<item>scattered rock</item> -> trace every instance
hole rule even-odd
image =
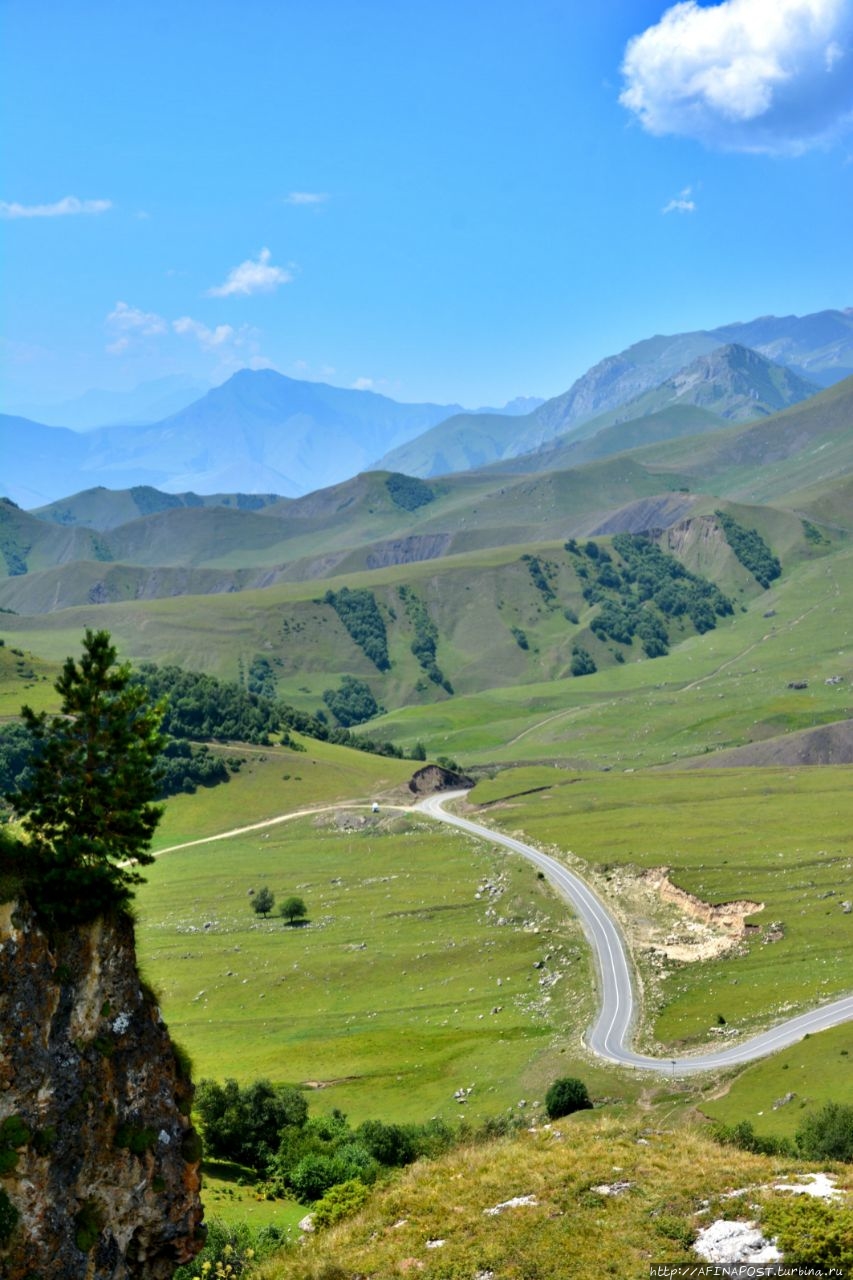
[[[725,1265],[744,1264],[771,1264],[781,1261],[782,1255],[778,1248],[765,1238],[755,1222],[739,1222],[719,1219],[700,1231],[693,1246],[695,1252],[707,1262]]]
[[[306,1233],[315,1232],[314,1215],[309,1213],[300,1220],[298,1224],[298,1229]]]
[[[592,1187],[591,1190],[600,1195],[605,1196],[614,1196],[622,1194],[630,1188],[634,1183],[626,1180],[621,1180],[610,1184],[602,1184]]]
[[[506,1201],[489,1208],[483,1210],[484,1215],[489,1216],[497,1216],[508,1209],[525,1206],[537,1206],[539,1202],[537,1198],[533,1195],[523,1195],[514,1197]]]
[[[788,1091],[785,1095],[774,1102],[772,1108],[774,1111],[790,1103],[798,1095],[793,1091]]]
[[[445,1239],[433,1239],[426,1241],[426,1248],[431,1249],[442,1248],[446,1243]]]
[[[835,1199],[844,1195],[842,1190],[836,1187],[836,1176],[821,1172],[798,1175],[799,1181],[795,1184],[774,1184],[775,1190],[807,1195],[816,1198],[827,1200]]]
[[[844,914],[850,914],[853,909],[853,902],[845,901],[841,903],[841,909]]]

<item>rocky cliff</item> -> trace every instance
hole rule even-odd
[[[190,1261],[202,1244],[199,1165],[200,1145],[189,1120],[192,1089],[181,1053],[173,1046],[152,994],[142,985],[137,971],[132,923],[125,917],[104,918],[48,938],[26,901],[0,904],[0,1274],[11,1280],[164,1280],[181,1264]]]

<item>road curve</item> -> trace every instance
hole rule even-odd
[[[660,1059],[638,1054],[630,1047],[636,1004],[631,968],[622,935],[612,915],[586,883],[554,859],[522,841],[444,810],[445,804],[468,794],[462,790],[430,796],[416,806],[429,816],[518,853],[539,868],[555,889],[576,911],[593,951],[599,980],[600,1004],[598,1013],[585,1038],[588,1047],[600,1057],[617,1065],[670,1074],[690,1074],[740,1065],[782,1049],[810,1034],[853,1019],[853,994],[787,1020],[739,1044],[691,1056]]]

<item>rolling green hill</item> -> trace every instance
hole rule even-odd
[[[279,494],[215,494],[202,496],[194,493],[172,494],[164,493],[150,486],[139,486],[125,490],[115,490],[98,486],[83,491],[68,498],[33,509],[31,513],[41,519],[65,526],[81,525],[103,532],[111,530],[136,519],[155,513],[181,507],[191,508],[222,507],[251,511],[256,511],[279,500]]]

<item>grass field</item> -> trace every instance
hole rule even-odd
[[[626,889],[641,870],[666,866],[675,885],[713,905],[742,899],[765,905],[749,922],[760,927],[736,950],[720,958],[689,964],[672,961],[657,969],[649,1011],[657,1037],[668,1046],[703,1042],[721,1014],[728,1026],[746,1030],[853,989],[853,915],[844,913],[841,902],[853,897],[853,854],[850,843],[853,809],[849,767],[811,769],[695,771],[689,773],[581,774],[549,768],[508,770],[474,788],[469,800],[489,805],[482,816],[506,830],[521,831],[537,846],[569,853],[593,873],[603,893]],[[765,944],[763,938],[781,932],[780,939]]]
[[[165,1018],[194,1059],[196,1076],[234,1077],[243,1082],[260,1077],[309,1085],[321,1110],[338,1106],[358,1120],[374,1115],[401,1120],[463,1114],[453,1091],[474,1086],[464,1114],[494,1114],[522,1100],[537,1101],[557,1069],[580,1058],[580,1035],[592,1012],[591,961],[578,927],[527,864],[415,817],[347,815],[341,810],[159,857],[138,897],[140,961],[145,974],[160,992]],[[248,890],[267,883],[280,898],[297,892],[309,905],[310,925],[300,929],[254,916]],[[613,1076],[603,1067],[583,1068],[593,1090],[613,1093]]]

